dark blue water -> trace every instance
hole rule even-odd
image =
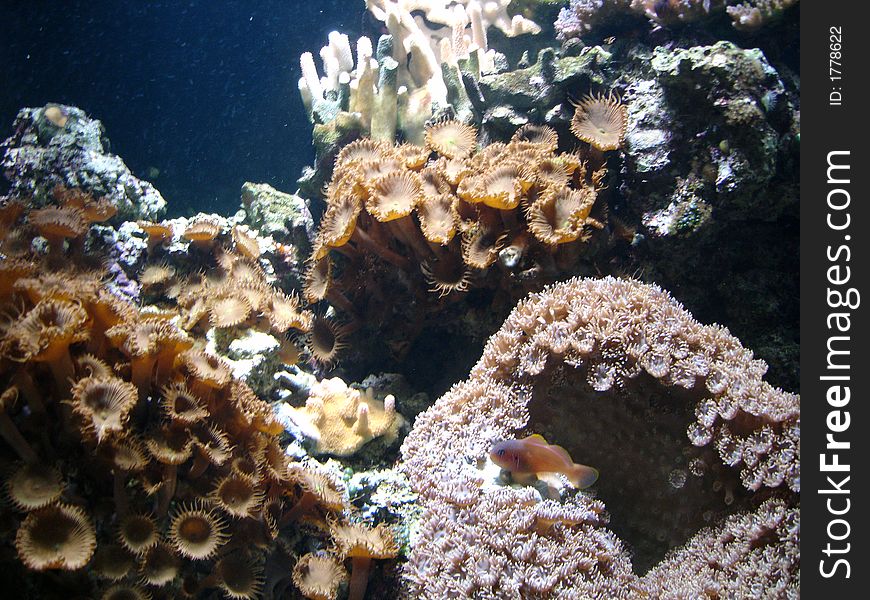
[[[0,0],[0,136],[7,137],[18,108],[56,102],[78,106],[104,122],[114,152],[120,155],[137,175],[144,177],[150,166],[160,171],[152,181],[165,196],[174,215],[197,210],[232,212],[238,207],[240,185],[245,181],[267,182],[280,189],[291,192],[303,166],[312,160],[310,128],[298,94],[299,56],[304,50],[316,54],[334,28],[357,38],[366,15],[363,0],[272,1],[171,0],[148,2]]]

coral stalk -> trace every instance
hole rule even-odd
[[[0,405],[0,436],[14,449],[21,459],[30,464],[34,464],[38,461],[38,457],[30,445],[24,438],[12,420],[7,413],[7,406],[10,406],[17,399],[18,393],[18,388],[12,387],[4,391]]]
[[[364,599],[369,577],[369,572],[372,559],[364,556],[354,556],[352,559],[352,571],[349,585],[348,600],[362,600]]]

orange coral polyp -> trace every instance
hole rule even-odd
[[[313,600],[335,600],[341,584],[347,580],[347,573],[338,561],[333,557],[328,555],[309,553],[299,559],[293,569],[293,582],[306,598]]]
[[[222,465],[228,460],[231,455],[233,448],[232,444],[228,435],[214,424],[204,428],[200,428],[195,432],[191,443],[200,451],[207,461],[218,466]]]
[[[412,170],[418,170],[425,165],[430,155],[431,151],[423,146],[407,143],[403,143],[396,147],[394,151],[403,161],[405,168]]]
[[[6,482],[6,490],[8,499],[20,510],[29,511],[41,508],[58,500],[63,492],[63,484],[60,472],[56,469],[42,464],[36,463],[31,464],[25,463],[16,469]]]
[[[229,275],[232,280],[236,282],[244,282],[265,283],[266,279],[266,275],[257,262],[248,258],[239,258],[233,262]]]
[[[372,559],[385,559],[397,557],[399,549],[395,537],[395,533],[390,527],[383,524],[370,528],[362,524],[332,524],[329,529],[341,557],[352,558],[352,571],[349,585],[348,600],[363,600],[367,586],[370,567]]]
[[[335,361],[339,353],[345,346],[343,339],[343,332],[341,326],[326,318],[318,316],[313,319],[309,337],[309,349],[313,357],[321,363],[328,365]]]
[[[144,469],[147,465],[149,460],[144,445],[139,438],[129,433],[128,435],[113,439],[112,447],[113,451],[112,461],[115,466],[122,471],[138,472]]]
[[[219,480],[211,496],[214,503],[231,515],[237,517],[243,517],[250,516],[263,500],[263,492],[257,489],[255,481],[244,476],[236,474],[232,474]]]
[[[158,318],[142,318],[132,322],[123,322],[106,330],[106,337],[131,360],[132,381],[143,398],[150,393],[155,372],[165,375],[170,369],[177,355],[192,346],[192,340],[164,319]]]
[[[449,243],[456,233],[459,217],[454,207],[455,197],[451,194],[446,193],[436,196],[427,196],[418,204],[416,209],[420,222],[423,235],[430,242],[445,245]]]
[[[526,124],[519,128],[511,138],[511,142],[524,142],[542,146],[544,151],[548,153],[552,153],[556,151],[558,144],[558,136],[555,130],[548,126],[544,125]]]
[[[313,314],[309,311],[300,309],[300,302],[298,297],[292,294],[288,295],[281,293],[272,294],[270,305],[269,317],[271,326],[276,332],[283,333],[292,328],[304,332],[310,329]]]
[[[515,164],[502,165],[483,176],[480,190],[476,196],[475,201],[481,202],[491,207],[503,210],[513,210],[517,207],[524,192],[523,181],[529,177],[523,168]]]
[[[450,187],[443,174],[437,169],[435,165],[429,165],[420,172],[421,190],[423,196],[427,198],[438,197],[451,191]]]
[[[147,242],[147,249],[149,253],[159,246],[172,239],[173,235],[173,230],[169,225],[141,220],[137,222],[138,227],[144,231],[148,237]]]
[[[251,304],[245,297],[234,295],[226,295],[212,299],[209,306],[210,322],[212,327],[221,328],[229,328],[238,326],[244,323],[251,314],[252,310]]]
[[[602,94],[585,96],[580,102],[574,103],[575,113],[571,122],[571,130],[575,136],[602,151],[616,150],[623,144],[627,130],[628,115],[627,108],[613,92],[606,95]]]
[[[563,188],[547,193],[531,206],[528,212],[529,229],[536,238],[547,244],[560,244],[575,241],[580,237],[585,222],[590,213],[595,200],[595,193],[589,189],[574,190]]]
[[[262,570],[256,566],[246,552],[242,551],[222,557],[213,568],[217,577],[219,586],[229,598],[240,600],[248,600],[258,597],[263,585],[263,577]]]
[[[355,161],[368,162],[368,161],[379,160],[385,156],[384,153],[389,151],[389,147],[385,142],[368,138],[353,141],[342,149],[337,156],[336,163],[337,166],[343,166]]]
[[[255,260],[259,257],[262,252],[257,239],[255,235],[236,224],[232,229],[232,237],[237,251],[244,256],[250,259]]]
[[[172,517],[169,532],[169,536],[176,550],[185,557],[195,560],[204,560],[212,557],[229,537],[226,531],[226,523],[216,512],[214,508],[208,508],[200,504],[195,504],[190,506],[177,508]]]
[[[192,425],[208,417],[209,413],[200,399],[189,390],[184,382],[175,382],[163,388],[161,403],[164,413],[169,420],[188,425]]]
[[[332,279],[332,264],[328,254],[320,258],[314,258],[310,260],[306,273],[303,291],[306,300],[312,304],[320,301],[326,298]]]
[[[179,359],[185,367],[190,375],[200,384],[212,389],[222,388],[230,382],[232,375],[230,368],[223,360],[217,357],[200,350],[188,350],[179,355]]]
[[[75,207],[58,207],[50,206],[41,209],[31,210],[28,216],[30,222],[49,243],[54,249],[66,239],[79,237],[87,231],[88,223],[82,210]]]
[[[319,240],[324,246],[333,247],[340,247],[346,244],[352,237],[356,224],[357,218],[362,210],[362,205],[358,198],[349,195],[341,195],[334,199],[329,205],[323,217],[318,235]]]
[[[426,128],[425,133],[425,139],[427,147],[441,155],[450,158],[464,158],[468,156],[475,150],[477,139],[477,133],[474,127],[455,120],[442,120]]]
[[[205,244],[215,239],[220,233],[220,225],[214,221],[204,219],[191,222],[181,236],[194,243]]]
[[[163,587],[173,581],[178,574],[180,566],[180,562],[178,558],[167,543],[160,542],[153,546],[143,555],[140,566],[140,572],[143,582],[158,587]]]
[[[30,277],[36,273],[36,266],[32,263],[26,260],[6,257],[4,260],[0,261],[0,298],[5,298],[11,295],[17,282],[21,279]]]
[[[479,227],[478,227],[464,234],[462,240],[462,255],[465,262],[468,266],[477,269],[485,269],[492,265],[498,257],[498,253],[503,242],[503,236],[497,236]]]
[[[96,573],[98,577],[112,581],[118,581],[122,579],[136,567],[136,562],[135,557],[122,546],[118,544],[108,544],[104,543],[99,545],[90,564],[91,569]]]
[[[75,570],[85,566],[90,559],[96,546],[96,538],[94,528],[85,512],[80,508],[64,504],[56,504],[30,512],[20,526],[16,535],[15,544],[19,558],[28,568],[35,570],[57,569]]]
[[[193,441],[188,430],[180,427],[163,427],[147,437],[144,443],[149,452],[158,462],[169,465],[180,465],[187,461],[191,455]]]
[[[421,266],[423,273],[430,285],[430,290],[437,293],[441,296],[445,296],[453,292],[462,292],[467,290],[470,280],[470,272],[459,256],[448,255],[426,263]]]
[[[67,188],[61,185],[58,185],[53,188],[52,192],[55,198],[61,205],[78,208],[82,210],[85,218],[89,223],[93,223],[106,221],[117,213],[117,208],[111,201],[106,198],[95,199],[92,194],[81,189],[77,188]]]
[[[121,520],[118,533],[119,539],[123,546],[136,555],[142,555],[157,544],[160,536],[154,518],[149,515],[128,515]]]
[[[41,300],[21,319],[9,327],[0,342],[0,355],[17,362],[44,362],[50,367],[59,390],[64,394],[69,388],[69,382],[76,372],[69,351],[70,345],[87,340],[89,333],[88,328],[89,318],[87,313],[78,303],[61,300]]]
[[[175,275],[175,269],[167,264],[153,264],[145,267],[139,277],[139,283],[144,287],[151,287],[166,283]]]
[[[90,377],[79,380],[72,389],[73,397],[73,411],[84,419],[88,428],[93,429],[98,441],[102,441],[109,433],[123,432],[129,415],[138,400],[138,393],[136,387],[129,383],[117,378],[103,380]]]
[[[370,194],[365,203],[367,211],[378,221],[385,222],[409,216],[421,198],[421,182],[419,176],[411,172],[405,171],[388,174],[376,180],[371,187]]]
[[[139,586],[131,584],[122,583],[111,586],[100,595],[100,600],[151,600],[151,594]]]

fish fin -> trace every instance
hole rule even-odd
[[[559,489],[564,488],[564,480],[559,477],[559,473],[551,472],[541,472],[536,474],[538,480],[542,481],[555,488]]]
[[[520,441],[530,444],[544,446],[550,446],[546,440],[542,435],[538,434],[533,434],[529,436]]]
[[[567,471],[566,475],[573,486],[578,489],[583,489],[587,488],[595,483],[599,477],[599,473],[597,469],[585,465],[574,463],[572,468]]]
[[[562,447],[558,445],[551,444],[547,444],[548,450],[554,453],[564,460],[566,465],[570,465],[574,464],[574,462],[569,453],[569,452]]]
[[[511,480],[515,483],[519,485],[529,485],[533,484],[536,479],[536,475],[533,473],[515,472],[511,472]]]

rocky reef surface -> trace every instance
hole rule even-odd
[[[79,108],[57,104],[49,104],[43,107],[21,109],[12,126],[14,134],[4,142],[0,148],[4,173],[11,186],[12,195],[32,198],[36,205],[45,204],[52,189],[58,185],[86,190],[96,196],[107,198],[117,209],[119,219],[156,219],[165,212],[166,202],[153,185],[134,176],[120,157],[109,152],[109,144],[101,122],[90,117]]]

